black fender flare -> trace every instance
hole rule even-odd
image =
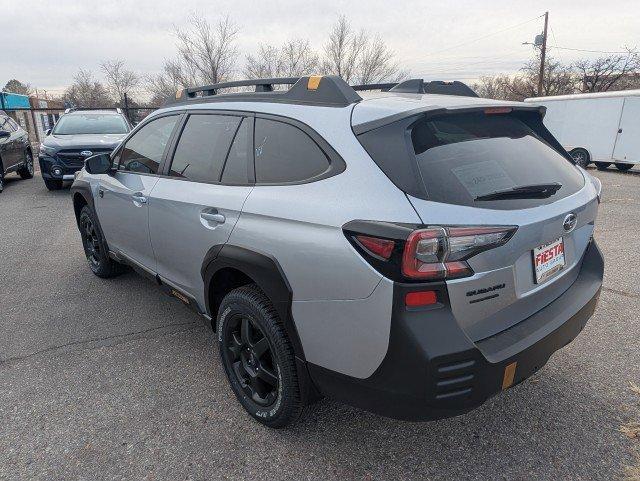
[[[225,268],[232,268],[241,272],[254,281],[269,299],[283,322],[285,330],[292,344],[296,357],[301,360],[305,359],[301,342],[291,313],[292,299],[292,289],[281,266],[273,256],[230,244],[213,246],[206,255],[203,263],[201,272],[204,283],[206,308],[206,312],[210,315],[216,315],[212,311],[209,294],[213,278],[218,271]]]

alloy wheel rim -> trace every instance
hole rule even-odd
[[[232,371],[233,375],[243,391],[252,401],[263,407],[273,404],[277,399],[280,382],[277,373],[277,365],[269,342],[262,329],[248,316],[241,314],[235,314],[228,322],[225,336],[223,341],[224,345],[224,355]]]
[[[82,223],[83,235],[83,242],[87,259],[94,266],[98,266],[100,259],[100,245],[96,230],[91,219],[84,218]]]

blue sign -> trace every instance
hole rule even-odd
[[[30,109],[29,96],[5,92],[1,92],[0,94],[3,98],[2,97],[3,102],[0,103],[4,108],[8,110],[17,109]]]

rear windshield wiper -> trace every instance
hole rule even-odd
[[[518,186],[508,189],[498,191],[478,196],[473,199],[476,201],[484,201],[504,199],[542,198],[547,198],[556,193],[562,186],[562,184],[556,182],[554,183],[536,184],[530,185]]]

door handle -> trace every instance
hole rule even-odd
[[[147,203],[147,197],[145,196],[140,192],[137,192],[132,195],[134,203],[145,204]]]
[[[225,223],[226,219],[224,215],[219,213],[213,213],[203,212],[199,215],[203,220],[220,224]]]

